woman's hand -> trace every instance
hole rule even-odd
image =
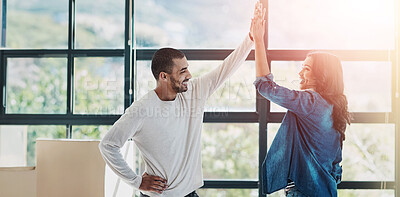
[[[252,19],[250,30],[250,35],[254,40],[256,42],[264,42],[265,24],[265,17],[266,9],[264,8],[263,7],[262,3],[258,1],[255,6],[254,16]]]
[[[265,25],[265,16],[266,10],[263,6],[261,2],[257,2],[255,9],[254,16],[252,20],[251,31],[251,33],[254,39],[255,45],[255,53],[256,73],[256,77],[260,77],[268,75],[270,72],[268,65],[268,64],[265,45],[264,41]]]

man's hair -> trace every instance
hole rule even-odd
[[[185,57],[184,53],[179,50],[171,48],[162,48],[158,50],[157,50],[153,56],[152,59],[151,68],[153,75],[157,81],[160,73],[163,72],[170,74],[172,73],[172,69],[174,65],[173,59],[181,59]]]

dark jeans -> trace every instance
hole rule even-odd
[[[195,192],[197,191],[193,191],[193,192],[185,196],[186,197],[199,197],[197,193]],[[140,193],[140,197],[149,197],[149,196],[142,193]]]
[[[308,197],[302,193],[294,186],[290,188],[286,188],[285,191],[285,193],[286,197]]]

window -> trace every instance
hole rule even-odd
[[[75,126],[72,126],[72,138],[75,139],[102,139],[108,130],[111,129],[111,125],[79,125]]]
[[[9,58],[7,59],[6,108],[6,113],[44,114],[57,114],[66,113],[67,87],[67,60],[63,58]]]
[[[258,195],[258,191],[254,189],[253,190],[247,189],[201,189],[196,192],[200,195],[198,196],[217,197],[223,197],[234,196],[253,197],[257,197]]]
[[[258,179],[258,131],[257,124],[252,123],[250,124],[240,124],[236,123],[232,124],[222,123],[207,123],[203,125],[202,140],[202,153],[203,175],[205,179]]]
[[[385,50],[390,49],[394,49],[395,27],[395,0],[370,0],[366,1],[360,0],[354,0],[350,2],[345,0],[328,0],[324,1],[308,0],[294,2],[286,0],[284,1],[269,1],[269,47],[272,49],[368,49],[366,50],[378,49]]]
[[[47,0],[43,1],[33,0],[28,2],[20,0],[7,0],[7,16],[2,20],[6,20],[6,42],[5,46],[8,48],[19,49],[66,49],[68,45],[68,0]]]
[[[100,2],[95,0],[76,1],[76,47],[79,48],[91,49],[106,48],[118,48],[122,49],[124,46],[124,13],[125,1],[120,1],[104,0]]]
[[[187,1],[175,0],[177,1],[162,1],[154,0],[150,1],[144,0],[137,0],[135,3],[135,13],[136,11],[135,25],[136,41],[138,48],[157,48],[165,46],[173,46],[176,48],[233,48],[240,44],[240,43],[248,33],[254,5],[256,1],[226,0],[220,1],[204,0],[200,2],[191,0]]]
[[[372,197],[377,196],[386,197],[390,197],[395,196],[395,192],[392,190],[372,190],[370,189],[366,190],[358,189],[356,190],[339,190],[338,192],[338,196],[368,196]]]
[[[1,149],[0,154],[0,167],[27,166],[36,166],[36,139],[41,138],[52,138],[50,139],[65,138],[66,136],[66,126],[44,125],[0,125],[0,145]]]
[[[188,1],[135,0],[117,1],[32,0],[25,2],[18,0],[2,0],[7,4],[2,6],[2,40],[0,53],[0,166],[35,166],[35,142],[36,138],[101,139],[126,108],[156,86],[150,67],[153,52],[162,47],[173,47],[181,50],[187,55],[192,75],[196,78],[220,65],[225,57],[247,36],[256,0]],[[325,50],[342,57],[346,95],[355,120],[348,128],[343,154],[343,181],[339,186],[339,196],[393,196],[400,191],[394,189],[400,182],[395,180],[395,172],[399,171],[395,135],[400,129],[398,118],[400,101],[396,96],[396,87],[399,86],[397,57],[400,53],[396,47],[399,35],[398,18],[399,6],[396,0],[364,0],[292,1],[283,0],[277,1],[260,0],[269,5],[268,14],[267,44],[272,72],[277,83],[292,89],[298,89],[298,72],[305,55],[312,50]],[[254,53],[251,53],[244,64],[208,100],[205,111],[202,138],[202,155],[205,186],[198,191],[201,196],[225,196],[246,197],[261,196],[259,177],[264,156],[274,139],[286,110],[264,99],[257,99],[253,85],[255,69]],[[119,183],[114,173],[106,169],[106,196],[114,195],[129,196],[133,191],[129,186]],[[127,142],[122,152],[128,154],[129,164],[139,173],[143,171],[138,152],[133,146],[134,142]],[[283,190],[268,196],[283,196]]]
[[[348,100],[349,106],[349,110],[352,112],[390,112],[392,100],[391,99],[391,82],[392,84],[391,75],[391,69],[392,67],[391,62],[365,61],[342,61],[343,74],[344,80],[345,94]],[[271,70],[274,75],[274,79],[277,84],[292,89],[299,90],[299,74],[303,61],[273,61]],[[286,110],[273,103],[271,103],[271,111],[284,111]]]
[[[75,58],[75,90],[74,113],[81,114],[122,114],[124,110],[124,73],[123,58],[97,58],[92,57],[88,58]]]
[[[343,168],[348,173],[344,173],[342,179],[345,181],[394,181],[395,171],[394,172],[395,162],[395,141],[394,132],[395,128],[393,124],[358,124],[354,124],[349,126],[346,132],[346,141],[344,142],[343,153],[343,160],[342,164]]]

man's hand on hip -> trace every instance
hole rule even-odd
[[[156,192],[160,194],[168,187],[166,183],[168,182],[166,180],[162,178],[157,176],[153,176],[146,173],[144,173],[142,177],[142,182],[139,188],[139,189],[143,191],[147,191]]]

